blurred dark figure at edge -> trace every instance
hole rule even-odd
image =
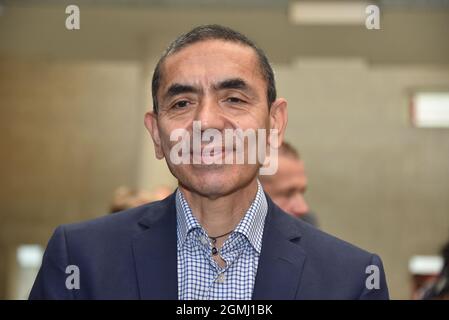
[[[433,299],[449,300],[449,240],[444,246],[441,252],[443,259],[443,267],[438,277],[435,281],[430,287],[423,295],[422,299],[426,300]]]

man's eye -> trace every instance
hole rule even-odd
[[[178,108],[184,108],[188,106],[189,102],[190,101],[184,100],[180,101],[179,101],[174,104],[173,107]]]
[[[244,103],[245,101],[239,98],[235,97],[230,97],[226,99],[227,102],[234,103]]]
[[[288,190],[286,194],[288,198],[290,198],[294,196],[295,196],[295,195],[297,192],[298,191],[294,189],[292,190]]]

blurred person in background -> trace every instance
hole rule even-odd
[[[427,300],[431,299],[440,300],[449,300],[449,240],[441,250],[441,254],[443,259],[443,266],[442,270],[436,280],[432,284],[429,289],[427,289],[423,295],[422,299]]]
[[[161,200],[169,196],[173,191],[170,187],[166,186],[158,186],[152,191],[132,189],[125,186],[121,186],[115,190],[114,195],[111,206],[110,213],[120,212],[121,211],[132,208],[152,202]]]
[[[264,189],[276,204],[286,212],[307,222],[318,227],[318,222],[315,213],[311,212],[309,207],[305,199],[305,195],[308,184],[308,180],[305,171],[304,163],[300,156],[299,152],[287,142],[283,142],[278,151],[278,171],[273,175],[262,175],[259,177]]]

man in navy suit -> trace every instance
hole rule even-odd
[[[273,152],[282,142],[287,120],[286,99],[277,98],[273,72],[264,52],[242,34],[223,26],[209,25],[198,27],[179,37],[168,47],[156,66],[152,80],[153,110],[145,115],[145,124],[152,138],[158,160],[164,158],[171,172],[178,180],[178,189],[166,199],[88,222],[58,227],[48,244],[40,270],[30,295],[31,299],[327,299],[388,299],[388,290],[380,258],[322,232],[282,211],[264,192],[257,178],[259,172],[264,166],[264,153],[258,151],[267,147]],[[255,140],[250,139],[250,133],[257,133]],[[251,155],[257,149],[256,161]]]

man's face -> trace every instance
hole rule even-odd
[[[264,177],[263,182],[263,187],[277,205],[286,212],[296,217],[300,217],[306,214],[310,210],[304,198],[307,186],[307,178],[305,174],[304,165],[303,161],[288,155],[279,155],[279,165],[278,170],[275,175]]]
[[[258,129],[262,128],[267,130],[271,127],[278,127],[282,136],[286,120],[286,102],[279,98],[269,110],[267,99],[267,84],[261,72],[256,55],[252,48],[235,43],[216,40],[209,40],[190,45],[167,57],[162,66],[162,79],[157,95],[159,106],[159,114],[148,113],[144,122],[152,135],[158,159],[165,157],[170,170],[182,186],[201,195],[213,198],[228,194],[250,183],[258,175],[259,163],[229,164],[205,164],[203,157],[200,164],[174,164],[170,157],[170,150],[179,141],[171,141],[170,134],[177,129],[184,129],[193,138],[193,121],[200,121],[202,131],[209,129],[216,129],[224,135],[225,129]],[[213,157],[225,157],[225,153],[233,150],[222,150],[222,154],[218,153]],[[193,142],[190,145],[191,161],[193,156]],[[202,148],[212,141],[202,142]],[[220,143],[224,145],[224,139]]]

